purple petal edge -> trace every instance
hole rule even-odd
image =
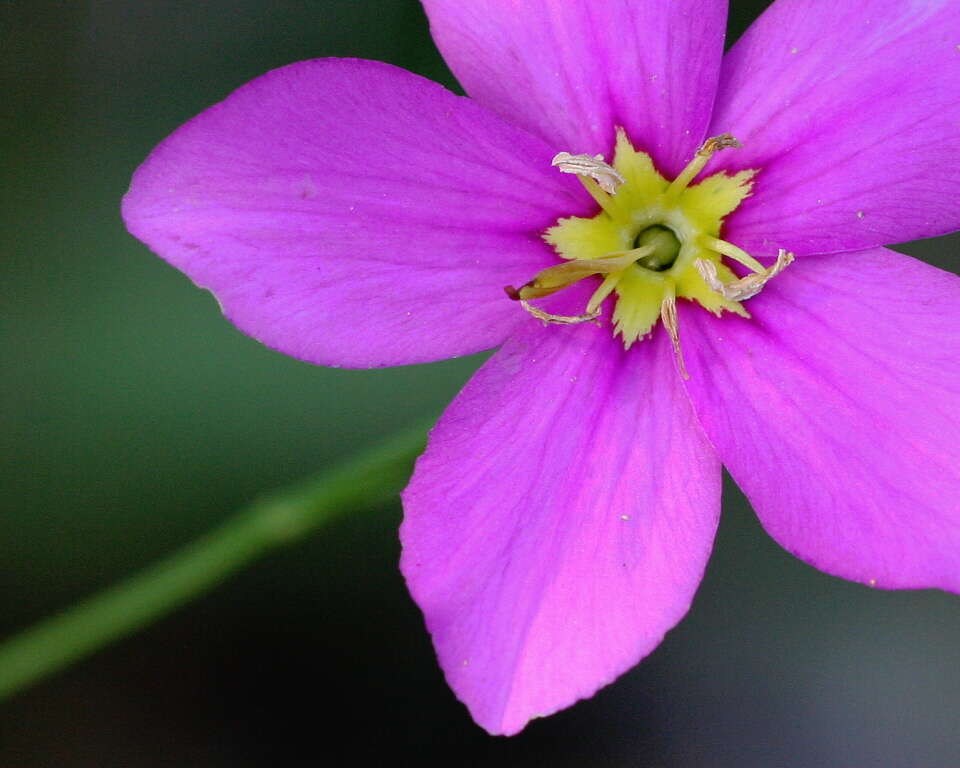
[[[545,328],[533,320],[481,369],[442,416],[404,494],[402,571],[424,614],[448,682],[481,726],[495,734],[515,734],[533,717],[546,716],[598,691],[650,653],[688,610],[709,556],[719,513],[720,473],[716,456],[700,430],[678,378],[669,342],[661,334],[626,353],[607,327]]]
[[[960,46],[960,4],[952,0],[861,0],[855,3],[776,0],[725,57],[711,134],[729,130],[743,142],[743,148],[719,159],[719,167],[759,168],[753,196],[729,217],[725,237],[758,255],[775,254],[777,248],[808,254],[857,250],[943,234],[960,229]]]
[[[693,311],[683,312],[681,322],[687,335],[688,390],[704,427],[725,465],[753,504],[765,528],[784,548],[823,571],[880,588],[938,588],[960,593],[960,312],[960,278],[883,248],[832,257],[808,257],[793,264],[749,304],[753,320],[728,316],[721,320]]]
[[[500,344],[524,316],[503,294],[503,285],[522,283],[556,258],[539,236],[559,215],[591,210],[580,184],[550,168],[552,148],[479,106],[426,80],[384,63],[350,60],[314,60],[291,65],[257,78],[176,131],[138,168],[122,207],[129,231],[216,296],[228,318],[246,333],[289,355],[324,365],[368,367],[430,361],[474,352]]]
[[[558,151],[611,155],[617,126],[623,126],[636,146],[651,154],[662,170],[673,176],[682,169],[702,141],[713,103],[724,42],[727,0],[602,0],[526,0],[520,3],[509,0],[423,0],[435,41],[458,79],[473,98],[547,140]]]

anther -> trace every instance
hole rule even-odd
[[[580,315],[572,316],[551,314],[533,306],[525,300],[520,300],[521,306],[533,316],[541,320],[546,323],[570,325],[583,323],[595,320],[602,314],[598,308]]]
[[[565,152],[559,152],[552,160],[552,165],[562,172],[576,174],[587,191],[604,212],[611,217],[617,216],[617,208],[611,199],[616,193],[618,187],[625,182],[624,177],[610,165],[605,162],[602,155],[591,156],[585,154],[575,155]]]
[[[592,178],[604,192],[610,195],[615,195],[618,187],[626,182],[624,178],[613,166],[606,163],[600,154],[593,156],[585,154],[574,155],[567,152],[560,152],[552,158],[551,165],[562,172],[575,174],[579,176]]]
[[[742,146],[738,140],[729,133],[725,133],[718,136],[709,138],[699,148],[690,162],[669,186],[665,194],[666,199],[671,199],[680,194],[701,171],[716,152],[730,148],[738,148]]]
[[[694,263],[698,271],[710,288],[728,300],[733,301],[743,301],[752,297],[759,293],[767,282],[785,269],[794,259],[794,255],[780,248],[776,261],[770,268],[766,268],[729,283],[724,283],[719,279],[716,263],[706,259],[697,259]]]
[[[661,304],[661,320],[670,337],[679,371],[683,379],[689,379],[683,356],[679,335],[679,324],[676,306],[675,286],[672,281],[668,281],[664,297]]]
[[[697,152],[698,155],[704,156],[708,159],[716,152],[724,149],[733,148],[741,148],[742,144],[731,133],[724,133],[717,136],[707,139]]]

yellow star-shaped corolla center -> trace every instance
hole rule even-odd
[[[709,286],[695,262],[700,259],[715,263],[718,281],[731,284],[738,278],[722,261],[717,246],[723,221],[751,192],[755,170],[747,170],[731,175],[721,171],[694,185],[689,184],[716,149],[702,151],[677,179],[669,182],[657,171],[649,155],[634,148],[622,130],[618,131],[613,169],[620,175],[615,194],[605,194],[590,178],[584,181],[603,208],[594,218],[565,217],[544,233],[544,239],[554,247],[559,256],[572,262],[619,258],[617,265],[630,260],[617,255],[628,254],[646,246],[646,255],[612,272],[605,272],[596,305],[613,291],[617,298],[613,316],[615,334],[620,335],[626,348],[651,332],[666,302],[678,297],[692,300],[719,316],[725,310],[750,317],[739,301],[728,299]]]

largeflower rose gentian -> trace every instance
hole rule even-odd
[[[122,209],[130,231],[216,296],[228,318],[246,333],[287,354],[322,365],[366,367],[420,363],[501,346],[445,411],[404,495],[402,570],[427,622],[449,683],[483,728],[505,735],[595,692],[648,654],[687,610],[705,567],[718,518],[722,461],[749,498],[769,533],[788,550],[825,572],[878,587],[960,589],[960,279],[881,246],[960,229],[960,4],[954,0],[778,0],[724,57],[724,0],[423,0],[436,41],[470,99],[386,64],[353,60],[310,60],[267,73],[177,130],[138,169]]]

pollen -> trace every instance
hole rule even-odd
[[[716,152],[740,145],[729,133],[707,140],[684,169],[672,182],[659,173],[649,155],[634,148],[623,131],[618,129],[614,160],[609,166],[601,156],[558,154],[553,163],[562,172],[576,174],[601,208],[593,218],[562,218],[542,235],[562,261],[543,271],[518,289],[507,287],[507,293],[544,322],[573,323],[598,319],[607,299],[613,297],[612,328],[627,349],[651,333],[658,321],[662,321],[673,342],[683,372],[676,307],[677,299],[692,301],[716,315],[728,312],[750,317],[742,302],[759,292],[765,283],[789,264],[793,256],[783,251],[775,264],[768,269],[737,246],[720,238],[724,219],[751,194],[757,170],[716,173],[692,184]],[[582,315],[555,317],[529,303],[586,278],[600,281]],[[737,262],[750,271],[746,277],[738,277],[723,259]]]

